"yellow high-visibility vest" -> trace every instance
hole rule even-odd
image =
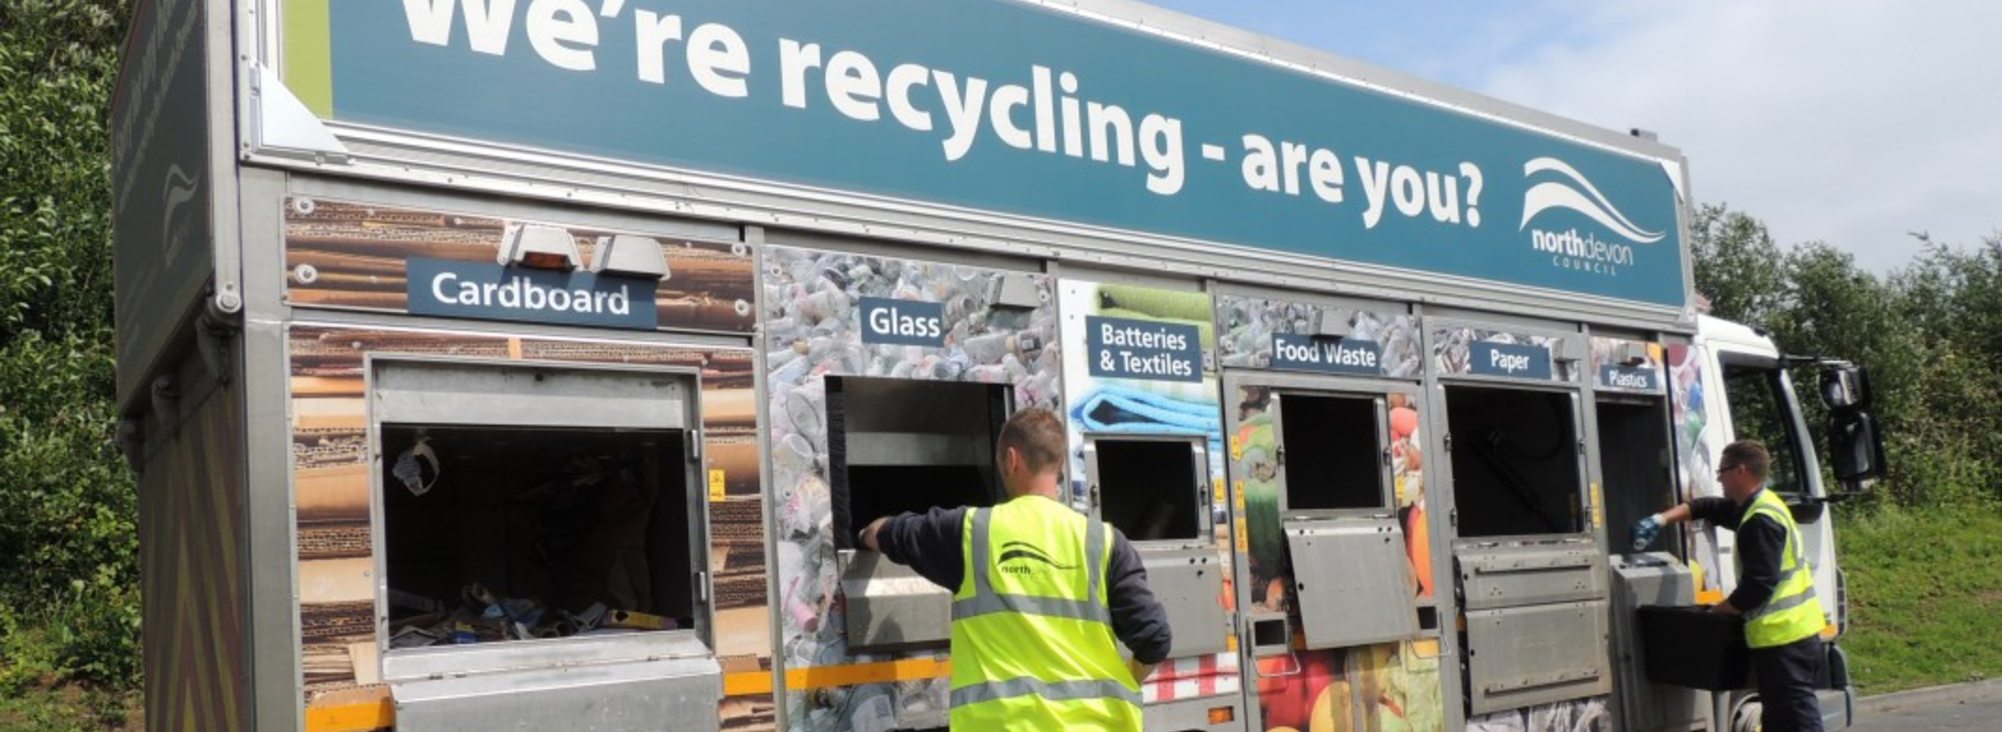
[[[1105,579],[1110,551],[1111,528],[1049,498],[1023,495],[998,506],[967,511],[963,533],[965,577],[954,598],[951,646],[951,726],[960,730],[1043,730],[1076,729],[1137,730],[1141,729],[1140,690],[1121,655],[1111,623]]]
[[[1757,516],[1767,516],[1784,528],[1786,536],[1780,567],[1780,578],[1767,602],[1756,608],[1744,608],[1746,641],[1749,648],[1767,648],[1789,644],[1820,633],[1826,623],[1815,591],[1812,568],[1806,558],[1798,527],[1784,502],[1773,491],[1761,489],[1746,508],[1740,522],[1739,529]],[[1742,563],[1736,561],[1743,549],[1733,557],[1742,577]]]

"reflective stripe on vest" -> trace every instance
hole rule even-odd
[[[996,507],[969,510],[963,530],[966,574],[953,602],[951,724],[959,729],[1139,728],[1141,695],[1124,662],[1111,626],[1104,582],[1110,528],[1050,499],[1025,496]]]
[[[1754,648],[1765,648],[1788,644],[1819,633],[1826,623],[1814,588],[1811,565],[1806,558],[1799,530],[1784,502],[1770,490],[1761,489],[1744,511],[1739,529],[1761,514],[1778,523],[1785,531],[1780,575],[1767,602],[1757,608],[1745,609],[1747,646]],[[1734,560],[1742,576],[1742,563],[1735,554]]]

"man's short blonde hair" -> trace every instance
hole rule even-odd
[[[996,448],[997,459],[1004,459],[1008,449],[1012,448],[1019,452],[1030,470],[1038,473],[1060,469],[1068,450],[1068,437],[1060,415],[1048,408],[1032,407],[1015,412],[1006,422],[999,433]]]

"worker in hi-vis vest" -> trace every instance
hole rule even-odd
[[[1742,615],[1762,708],[1763,732],[1821,731],[1822,723],[1816,690],[1827,652],[1820,637],[1826,621],[1814,589],[1812,571],[1799,530],[1787,506],[1778,495],[1763,486],[1772,461],[1766,447],[1754,440],[1740,440],[1725,447],[1716,476],[1726,495],[1721,498],[1699,498],[1642,520],[1634,529],[1636,552],[1645,549],[1663,526],[1696,518],[1736,529],[1737,587],[1725,601],[1711,607],[1712,611]]]
[[[862,530],[857,541],[954,592],[951,639],[950,723],[955,730],[1141,729],[1141,682],[1170,651],[1171,633],[1165,611],[1148,587],[1140,556],[1114,527],[1087,518],[1062,501],[1061,466],[1067,455],[1067,437],[1061,419],[1051,410],[1034,408],[1015,413],[1000,430],[994,458],[1009,500],[990,508],[940,508],[878,519]],[[1121,642],[1132,652],[1130,662],[1120,654]]]

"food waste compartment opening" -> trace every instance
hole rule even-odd
[[[994,441],[1011,410],[1011,391],[1008,385],[843,376],[827,376],[826,405],[830,447],[830,484],[833,526],[847,608],[848,643],[851,648],[879,650],[916,645],[940,645],[950,640],[950,590],[936,587],[911,570],[855,545],[856,532],[878,518],[939,508],[994,505],[1005,497],[994,464]]]
[[[638,729],[680,704],[714,703],[721,693],[721,671],[710,650],[706,522],[696,490],[693,374],[543,365],[380,360],[372,365],[368,405],[376,457],[378,612],[383,676],[397,704],[399,730],[456,729],[475,719],[562,727],[586,716],[607,721],[605,729]]]
[[[1281,449],[1278,476],[1284,503],[1281,512],[1304,646],[1311,649],[1336,648],[1411,638],[1419,633],[1416,578],[1408,557],[1404,532],[1393,507],[1387,400],[1383,396],[1330,392],[1286,391],[1274,398]]]

